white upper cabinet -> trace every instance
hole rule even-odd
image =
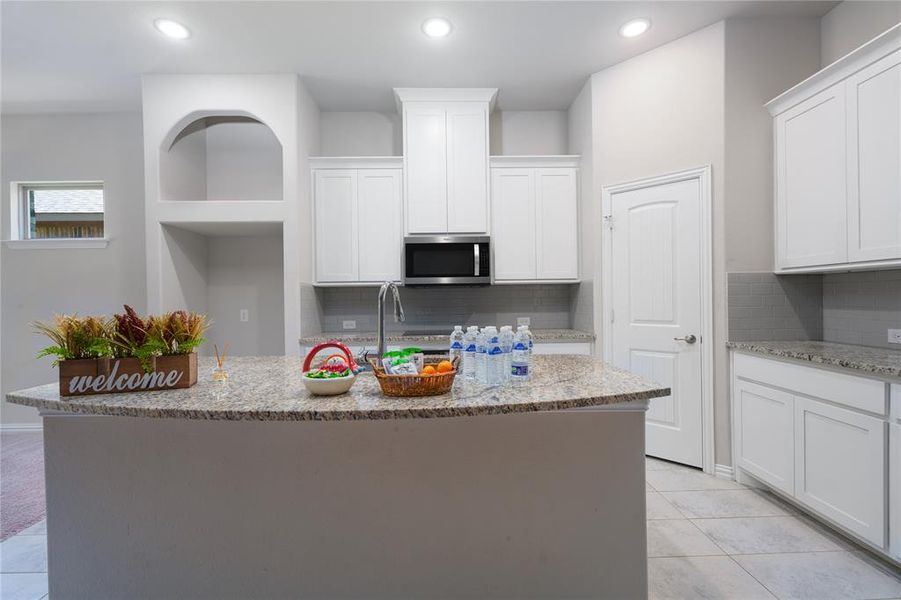
[[[485,233],[489,232],[488,177],[488,118],[497,89],[395,89],[395,93],[403,118],[404,169],[406,208],[406,232],[411,234],[428,233]]]
[[[901,266],[901,28],[900,24],[766,104],[774,118],[776,222],[776,271],[780,272],[845,270]]]
[[[406,165],[406,196],[414,200],[407,203],[408,220],[407,229],[412,233],[442,233],[447,231],[448,174],[447,169],[447,123],[445,109],[433,107],[430,103],[416,103],[404,109],[404,149]]]
[[[543,157],[491,157],[491,182],[493,278],[496,283],[530,282],[579,281],[578,156],[547,156]]]
[[[781,267],[793,267],[842,263],[847,260],[846,193],[845,156],[845,100],[843,84],[834,86],[781,114],[776,119],[777,195],[777,249]]]
[[[492,173],[492,217],[493,229],[492,242],[494,257],[493,273],[496,281],[536,280],[537,267],[536,250],[535,168],[493,168]]]
[[[848,249],[850,262],[901,258],[901,51],[897,51],[858,72],[847,80],[848,200]]]
[[[537,279],[542,280],[573,280],[578,278],[578,202],[576,170],[571,168],[538,168],[536,172],[536,209],[538,225],[536,229]]]
[[[356,170],[324,170],[315,172],[314,181],[315,185],[314,194],[316,275],[318,280],[324,282],[349,282],[358,280],[357,198],[357,185]]]
[[[399,281],[401,276],[402,232],[402,207],[401,196],[402,182],[401,171],[397,169],[362,169],[357,172],[358,206],[359,280],[365,282]]]
[[[480,233],[488,231],[488,103],[470,103],[449,104],[447,111],[447,231],[453,233]]]
[[[402,248],[402,170],[398,168],[378,168],[379,159],[314,159],[313,179],[314,183],[314,234],[315,280],[316,284],[361,284],[400,280]],[[342,162],[358,168],[333,168]],[[319,161],[330,168],[314,168]]]

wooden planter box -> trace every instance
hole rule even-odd
[[[59,391],[61,396],[75,396],[91,394],[118,393],[185,388],[195,385],[198,377],[197,353],[181,355],[164,356],[153,358],[153,367],[150,373],[145,372],[139,360],[135,358],[109,359],[83,359],[62,361],[59,365]]]

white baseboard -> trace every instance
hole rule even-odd
[[[0,432],[5,433],[40,432],[43,430],[43,423],[34,423],[30,424],[26,423],[20,424],[4,424],[0,425]]]
[[[732,467],[728,465],[716,464],[714,470],[714,474],[716,477],[730,480],[734,480],[734,472]]]

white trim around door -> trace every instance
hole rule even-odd
[[[608,335],[612,321],[612,240],[608,232],[612,225],[612,199],[615,194],[694,179],[698,179],[701,198],[701,295],[702,325],[701,329],[702,395],[702,440],[704,472],[714,474],[716,470],[714,454],[714,408],[713,385],[714,374],[713,361],[713,282],[712,239],[712,181],[710,164],[700,167],[658,176],[602,187],[602,213],[604,222],[602,229],[602,322],[601,329],[603,356],[605,361],[611,362],[613,354],[612,336]]]

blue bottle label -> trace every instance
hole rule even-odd
[[[518,342],[513,348],[515,350],[525,350],[528,348],[522,342]]]
[[[489,351],[488,354],[491,355],[495,355],[502,354],[502,351],[503,352],[501,348],[497,346],[493,346]]]
[[[519,376],[524,377],[528,376],[528,365],[521,365],[513,364],[511,370],[511,374],[515,377]]]
[[[459,341],[455,341],[451,344],[450,348],[456,350],[462,349],[463,347],[463,343]]]
[[[468,352],[476,352],[477,348],[476,344],[472,343],[466,347],[465,351]]]

